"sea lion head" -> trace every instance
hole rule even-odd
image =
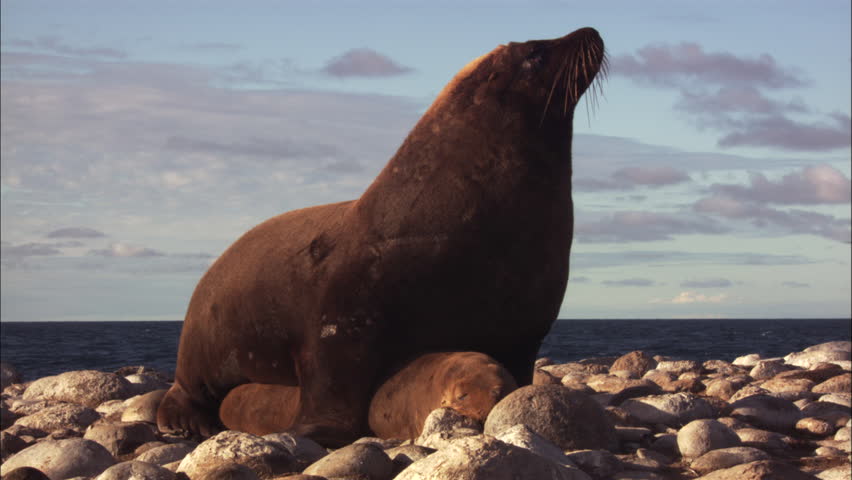
[[[487,364],[480,364],[475,368],[468,370],[463,374],[449,382],[445,387],[442,397],[441,406],[450,408],[468,417],[484,422],[492,408],[504,397],[516,389],[517,385],[510,373],[501,365],[489,358]]]
[[[498,47],[466,65],[443,90],[432,109],[448,109],[459,115],[470,111],[480,119],[484,109],[492,109],[503,122],[539,126],[552,122],[570,122],[573,118],[573,111],[582,96],[590,87],[593,91],[592,106],[600,90],[600,81],[606,74],[608,64],[603,41],[597,31],[591,28],[583,28],[556,39],[509,43]]]

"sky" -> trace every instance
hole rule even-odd
[[[270,216],[302,207],[357,198],[388,160],[443,86],[469,61],[506,42],[559,37],[585,25],[598,29],[606,45],[611,67],[597,105],[580,102],[575,113],[573,141],[575,224],[570,280],[559,318],[850,318],[850,68],[850,1],[711,2],[651,1],[592,2],[524,1],[227,2],[1,1],[0,219],[0,321],[181,320],[194,286],[209,265],[241,234]]]

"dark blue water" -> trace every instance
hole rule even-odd
[[[693,360],[721,359],[729,361],[748,353],[758,353],[765,357],[784,355],[818,343],[852,338],[849,319],[785,319],[781,320],[562,320],[555,322],[550,334],[544,341],[540,354],[562,362],[597,356],[619,355],[635,350]],[[127,365],[144,365],[166,372],[173,372],[182,322],[151,321],[147,322],[41,322],[0,324],[0,359],[13,365],[29,380],[70,370],[89,369],[112,371]]]

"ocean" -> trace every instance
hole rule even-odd
[[[667,355],[676,359],[706,360],[715,359],[730,361],[741,355],[757,353],[764,357],[782,356],[815,344],[852,338],[852,326],[849,319],[768,319],[688,320],[557,320],[543,343],[540,354],[559,362],[575,361],[583,358],[620,355],[635,350],[642,350],[652,354]],[[0,322],[0,360],[12,365],[28,380],[72,370],[89,369],[108,371],[131,365],[145,365],[167,373],[174,370],[182,321],[134,321],[127,322]]]

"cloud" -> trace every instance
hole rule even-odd
[[[49,238],[92,238],[105,237],[105,234],[95,229],[84,227],[66,227],[68,228],[63,228],[49,232],[46,236]]]
[[[578,241],[585,242],[613,242],[654,241],[671,239],[674,235],[693,234],[716,234],[725,232],[729,230],[710,219],[692,214],[669,214],[638,211],[621,211],[592,221],[587,220],[579,221],[575,229],[575,236]]]
[[[709,188],[714,194],[752,202],[778,204],[844,204],[852,202],[852,182],[839,170],[829,165],[822,164],[814,166],[805,167],[800,171],[790,173],[784,176],[778,181],[770,181],[765,175],[755,172],[750,175],[750,185],[746,186],[733,184],[714,184]]]
[[[730,280],[722,278],[710,278],[712,279],[690,280],[681,282],[680,286],[686,288],[726,288],[732,286],[732,282]]]
[[[219,155],[244,155],[256,157],[267,157],[275,159],[280,159],[296,157],[317,157],[332,156],[339,152],[331,145],[318,143],[312,144],[308,142],[284,139],[252,138],[228,143],[220,141],[172,136],[166,140],[166,147],[174,150],[204,152]]]
[[[850,219],[839,219],[833,216],[819,213],[794,209],[788,210],[783,210],[767,207],[754,202],[750,202],[727,196],[715,195],[698,200],[693,206],[694,211],[704,214],[710,214],[732,219],[738,219],[750,222],[754,226],[760,228],[775,228],[787,233],[798,234],[811,234],[847,243],[850,239]]]
[[[576,272],[602,268],[632,266],[674,266],[691,265],[700,267],[706,265],[807,265],[815,262],[803,255],[778,255],[748,252],[695,252],[673,251],[620,250],[613,252],[595,252],[584,249],[575,249],[571,254],[571,263],[572,271]]]
[[[693,84],[746,85],[757,85],[769,88],[796,87],[807,85],[807,81],[796,70],[779,66],[771,55],[763,54],[756,58],[739,57],[727,52],[705,52],[702,46],[696,43],[684,42],[676,45],[662,44],[645,46],[637,50],[635,55],[627,54],[616,56],[611,61],[611,74],[625,76],[638,81],[660,86],[683,86]]]
[[[337,77],[373,77],[394,76],[412,72],[411,68],[399,65],[391,59],[373,50],[366,48],[359,48],[350,50],[328,62],[322,70],[326,74]]]
[[[791,288],[809,288],[812,286],[808,283],[801,282],[795,281],[785,281],[780,284],[783,286]]]
[[[578,178],[573,181],[574,188],[580,191],[621,190],[633,189],[637,186],[660,187],[686,182],[691,180],[690,176],[684,171],[667,165],[650,165],[646,166],[623,167],[613,172],[609,179],[603,180],[591,178]]]
[[[110,59],[123,59],[127,57],[127,53],[123,51],[108,47],[77,47],[68,44],[56,36],[42,36],[33,41],[21,39],[12,39],[4,43],[8,46],[30,49],[46,51],[62,55],[103,58]]]
[[[679,94],[675,108],[691,116],[698,127],[716,129],[721,135],[717,142],[719,147],[762,147],[798,151],[825,151],[848,148],[852,142],[852,132],[849,115],[842,113],[825,114],[813,111],[801,99],[779,100],[767,97],[764,90],[802,87],[810,84],[797,69],[779,66],[771,55],[764,54],[756,58],[747,58],[724,52],[706,53],[700,45],[693,43],[682,43],[678,45],[652,45],[641,48],[634,54],[617,55],[612,62],[612,73],[627,77],[643,85],[670,89],[674,87]],[[792,114],[810,114],[808,119],[791,119]]]
[[[677,108],[687,112],[704,115],[737,112],[768,114],[779,114],[787,112],[807,113],[809,109],[800,99],[784,102],[777,101],[766,97],[754,86],[743,86],[742,85],[721,87],[714,93],[699,92],[686,90],[681,90],[681,97],[676,105]]]
[[[134,246],[119,242],[111,244],[107,249],[98,249],[89,251],[89,255],[116,258],[128,258],[132,257],[136,258],[145,257],[156,257],[165,256],[165,253],[153,249]]]
[[[731,128],[737,130],[726,134],[718,140],[718,145],[722,147],[741,146],[766,146],[801,151],[819,151],[840,149],[849,147],[852,140],[852,129],[850,129],[850,115],[838,114],[831,114],[828,121],[804,122],[796,121],[779,115],[770,117],[749,119],[738,122],[732,122]]]
[[[57,255],[61,253],[61,251],[57,249],[55,244],[45,243],[37,243],[33,242],[19,245],[4,245],[0,248],[4,259],[9,258],[17,258],[33,256],[42,256]]]
[[[601,282],[604,285],[608,287],[648,287],[653,286],[656,284],[653,280],[644,278],[627,278],[629,279],[617,280],[609,280]]]
[[[27,261],[33,257],[49,257],[58,256],[62,254],[61,248],[78,247],[84,245],[78,241],[66,241],[64,242],[52,242],[48,243],[38,242],[32,242],[16,245],[6,242],[0,243],[0,263],[5,268],[28,268],[33,266]]]
[[[728,294],[722,294],[711,296],[691,291],[684,291],[679,293],[676,297],[667,300],[659,299],[653,299],[648,302],[650,303],[673,304],[711,303],[721,303],[728,298]]]

